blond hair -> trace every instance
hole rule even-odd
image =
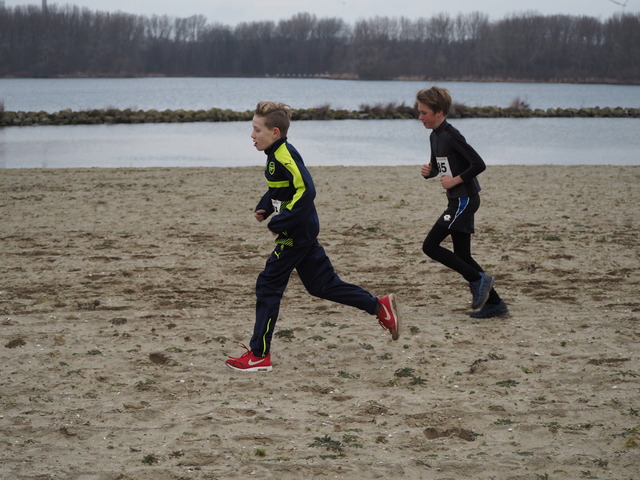
[[[283,103],[268,101],[262,101],[257,104],[254,114],[257,116],[264,118],[265,124],[269,129],[273,129],[276,127],[280,130],[282,138],[287,135],[291,120],[291,110],[289,106]]]

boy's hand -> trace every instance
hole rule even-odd
[[[460,176],[453,177],[446,175],[442,175],[441,178],[441,184],[443,188],[447,190],[452,188],[456,186],[461,183],[462,183],[462,180]]]
[[[266,211],[263,209],[261,209],[254,212],[254,216],[258,222],[263,222],[265,219],[265,215]],[[273,231],[269,230],[272,234],[274,236],[278,236],[278,233]]]
[[[421,168],[421,175],[426,178],[428,178],[430,174],[432,165],[430,164],[432,163],[426,163],[428,164],[424,164]]]
[[[263,215],[267,212],[263,209],[261,209],[254,212],[254,216],[258,222],[261,222],[265,220],[265,216]]]

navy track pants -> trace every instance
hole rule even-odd
[[[354,307],[374,315],[378,308],[378,299],[363,288],[343,281],[335,272],[330,260],[319,242],[315,241],[309,245],[294,247],[277,245],[267,262],[263,271],[259,274],[256,284],[256,319],[250,347],[255,355],[264,356],[269,353],[271,341],[278,316],[281,300],[293,269],[296,269],[300,279],[307,290],[313,296]]]

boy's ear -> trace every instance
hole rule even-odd
[[[273,128],[274,138],[280,138],[281,136],[281,132],[278,126]]]

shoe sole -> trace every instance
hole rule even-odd
[[[398,314],[398,310],[396,302],[396,298],[394,294],[389,295],[390,304],[393,316],[394,316],[396,325],[395,332],[392,332],[392,340],[398,340],[400,333],[401,326],[400,323],[400,318]]]
[[[240,368],[233,366],[226,362],[224,363],[230,368],[237,371],[248,372],[259,372],[261,371],[268,372],[272,371],[272,366],[261,366],[246,368]]]
[[[476,314],[480,312],[475,312],[469,315],[471,318],[482,319],[495,318],[502,317],[506,317],[510,316],[509,310],[505,312],[501,312],[496,314],[488,315],[478,315]]]

